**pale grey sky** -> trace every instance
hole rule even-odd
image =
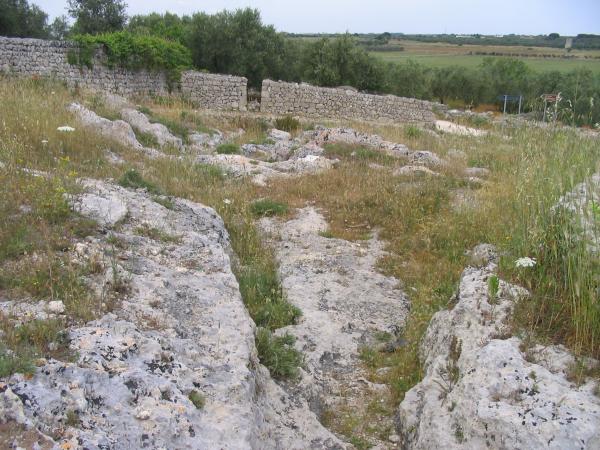
[[[591,33],[600,34],[600,0],[365,0],[296,0],[292,1],[276,0],[153,0],[128,0],[128,15],[167,11],[179,14],[190,14],[197,11],[212,13],[225,9],[234,9],[248,6],[261,10],[264,23],[273,24],[280,31],[297,32],[376,32],[431,33],[532,34],[544,34],[555,32],[565,35],[573,35],[579,33]],[[29,0],[42,8],[53,18],[66,12],[67,0]]]

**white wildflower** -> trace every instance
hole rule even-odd
[[[45,140],[43,140],[40,142],[44,145],[48,144],[49,141],[44,139]]]
[[[515,261],[515,265],[517,268],[524,267],[532,267],[536,265],[536,260],[533,258],[527,257],[523,257],[521,258],[520,258]]]
[[[57,131],[64,132],[71,132],[75,131],[75,128],[68,126],[61,126],[57,128]]]
[[[223,202],[227,205],[229,205],[233,202],[229,199],[224,199]]]

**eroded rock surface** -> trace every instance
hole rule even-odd
[[[183,149],[182,139],[173,135],[165,125],[158,123],[151,123],[147,116],[141,112],[131,108],[126,108],[121,110],[121,117],[133,127],[143,133],[151,135],[156,141],[160,147],[171,146],[178,149]]]
[[[483,449],[600,449],[600,399],[592,393],[595,386],[592,381],[577,388],[565,378],[566,367],[555,367],[570,361],[562,347],[552,347],[553,365],[546,364],[547,358],[527,358],[520,350],[521,339],[511,336],[507,320],[517,299],[528,295],[524,289],[501,281],[497,296],[489,293],[488,280],[496,271],[495,256],[489,254],[489,248],[481,248],[477,255],[487,263],[480,268],[470,267],[463,271],[454,309],[439,312],[433,317],[421,345],[421,356],[425,369],[425,378],[408,392],[398,411],[397,425],[405,449]]]
[[[364,146],[380,150],[386,154],[393,157],[408,157],[411,153],[405,145],[391,142],[385,140],[381,137],[377,135],[373,135],[362,133],[350,128],[334,128],[316,127],[315,131],[310,131],[305,133],[310,139],[320,146],[330,143],[342,143],[351,145]]]
[[[42,434],[38,442],[54,442],[55,448],[120,449],[147,448],[212,449],[343,449],[341,442],[323,428],[301,397],[292,398],[270,379],[266,370],[258,362],[254,345],[254,325],[243,304],[235,277],[231,271],[228,235],[221,220],[212,208],[176,198],[172,210],[155,203],[144,191],[132,191],[104,182],[88,180],[84,184],[87,191],[78,202],[85,205],[79,211],[94,218],[109,216],[115,198],[127,209],[127,219],[112,229],[113,221],[104,221],[106,235],[89,238],[76,246],[78,258],[104,257],[104,272],[89,280],[101,294],[115,284],[126,285],[128,294],[113,312],[83,326],[69,328],[70,347],[75,357],[73,362],[48,360],[39,367],[32,379],[15,374],[0,385],[0,423]],[[85,201],[91,201],[94,207],[86,207]]]
[[[294,335],[297,339],[296,346],[302,350],[306,358],[305,371],[299,385],[287,386],[289,390],[305,397],[318,414],[328,408],[334,409],[341,404],[362,407],[369,402],[374,392],[385,393],[388,387],[368,382],[358,357],[361,346],[375,344],[377,333],[388,333],[393,336],[400,335],[408,309],[408,299],[400,288],[398,280],[381,275],[375,268],[377,259],[383,254],[382,243],[375,238],[359,243],[324,237],[327,225],[322,215],[311,206],[299,211],[297,218],[284,223],[270,219],[263,219],[261,225],[275,246],[283,290],[289,301],[301,309],[303,314],[299,323],[280,330]]]
[[[600,173],[596,173],[587,180],[579,184],[570,192],[561,197],[557,205],[554,209],[557,214],[562,210],[567,211],[570,216],[574,231],[573,238],[577,240],[583,240],[588,251],[594,254],[600,255]]]
[[[146,153],[150,156],[157,157],[163,154],[153,149],[146,148],[139,143],[130,124],[122,120],[118,120],[112,121],[108,119],[101,117],[94,112],[77,103],[73,103],[68,106],[68,110],[76,116],[83,126],[92,129],[101,136],[118,142],[121,144]]]

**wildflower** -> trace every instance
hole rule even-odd
[[[515,261],[515,265],[517,268],[524,267],[532,267],[536,265],[536,260],[533,258],[527,257],[523,257],[521,258],[520,258]]]
[[[64,132],[71,132],[75,131],[75,128],[68,126],[61,126],[57,128],[57,131]]]
[[[49,141],[44,139],[45,140],[43,140],[40,142],[44,145],[48,144]]]
[[[227,205],[229,205],[233,202],[229,199],[224,199],[223,202]]]

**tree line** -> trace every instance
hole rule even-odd
[[[216,73],[226,73],[248,77],[250,87],[258,88],[265,78],[297,82],[302,81],[321,86],[352,86],[362,91],[433,100],[443,103],[458,102],[468,106],[499,102],[498,97],[505,94],[525,96],[525,110],[538,109],[542,103],[540,96],[547,93],[561,93],[562,100],[559,109],[562,120],[579,125],[593,125],[600,122],[600,74],[582,68],[568,73],[532,71],[522,60],[509,58],[486,58],[478,68],[459,67],[431,68],[410,60],[403,63],[384,62],[370,55],[351,34],[303,39],[277,31],[272,25],[263,24],[259,11],[247,8],[234,11],[224,11],[211,15],[199,12],[189,16],[151,13],[128,18],[125,13],[126,5],[122,0],[69,0],[69,12],[75,21],[71,27],[63,17],[64,27],[47,23],[47,15],[36,6],[28,4],[27,0],[0,0],[0,35],[61,38],[104,33],[99,42],[120,42],[120,57],[134,39],[126,36],[153,38],[152,48],[157,48],[156,39],[163,39],[187,48],[194,67]],[[384,42],[388,35],[382,34],[380,40]],[[114,39],[105,33],[116,33]],[[51,30],[60,28],[60,35]],[[47,34],[38,34],[45,29]]]

